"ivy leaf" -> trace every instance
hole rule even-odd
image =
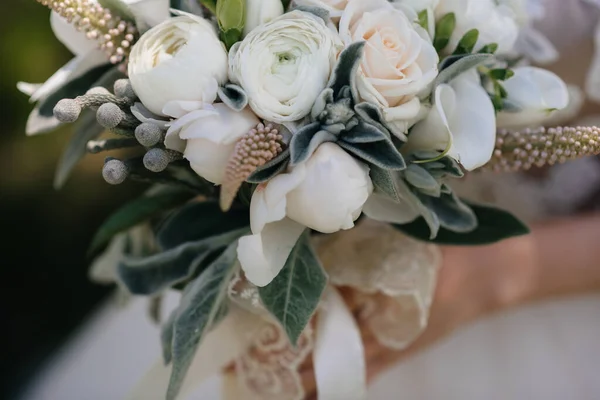
[[[189,204],[176,212],[163,223],[158,232],[157,239],[161,249],[166,250],[173,249],[187,242],[191,242],[200,240],[234,230],[249,226],[249,215],[247,209],[233,209],[226,213],[222,211],[217,201],[204,201]]]
[[[453,33],[455,29],[456,23],[456,18],[454,13],[448,13],[439,20],[436,25],[436,30],[435,37],[433,43],[435,48],[438,53],[442,51],[448,44]]]
[[[455,55],[468,54],[472,53],[477,42],[479,38],[479,31],[476,29],[471,29],[462,37],[458,44],[456,49],[453,54]]]
[[[119,279],[132,294],[149,296],[157,294],[176,284],[180,283],[192,277],[200,271],[212,253],[229,245],[248,232],[246,228],[217,235],[195,242],[188,242],[168,251],[161,252],[146,258],[130,258],[119,263],[118,268]]]
[[[308,232],[305,232],[299,239],[278,276],[266,287],[258,288],[260,297],[267,310],[279,321],[286,332],[292,344],[296,344],[299,337],[309,322],[317,307],[327,283],[327,276],[311,245]]]
[[[179,306],[174,317],[172,345],[172,359],[173,365],[169,384],[166,396],[167,400],[175,400],[201,340],[223,313],[224,303],[227,297],[227,288],[236,270],[237,256],[237,242],[230,245],[208,268],[186,287]]]
[[[352,143],[346,142],[343,138],[338,143],[341,147],[370,164],[372,164],[384,169],[400,171],[406,169],[406,164],[401,154],[391,140],[392,139],[387,139],[379,141],[366,143]]]
[[[172,188],[156,194],[143,196],[134,200],[122,207],[109,217],[98,230],[92,242],[89,252],[90,255],[95,254],[108,244],[110,240],[114,235],[127,230],[155,216],[178,206],[186,202],[196,195],[192,191]]]
[[[493,207],[473,204],[468,204],[474,213],[478,221],[478,227],[467,233],[457,233],[444,228],[440,229],[435,239],[430,239],[430,230],[425,222],[421,217],[412,223],[404,225],[394,225],[395,228],[410,236],[420,240],[431,242],[442,245],[458,245],[462,246],[483,245],[492,244],[508,238],[525,235],[530,232],[527,226],[510,213]]]

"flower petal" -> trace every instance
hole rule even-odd
[[[123,0],[130,8],[137,18],[141,18],[146,23],[150,26],[154,26],[166,20],[170,17],[170,0]]]
[[[74,24],[70,23],[64,18],[57,13],[53,11],[50,18],[50,25],[55,35],[74,55],[79,56],[88,53],[96,48],[96,42],[88,39],[84,33],[76,29]]]
[[[317,319],[317,324],[313,357],[318,396],[322,400],[363,400],[367,399],[365,352],[360,331],[356,322],[340,294],[333,287],[329,287],[325,293]]]
[[[304,226],[287,218],[280,221],[271,223],[265,226],[261,233],[240,238],[238,245],[238,258],[247,278],[256,286],[263,287],[267,285],[279,274],[297,241],[305,229]]]

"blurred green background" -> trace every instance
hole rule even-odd
[[[79,166],[65,187],[59,192],[52,188],[54,170],[62,150],[70,136],[69,128],[34,137],[25,137],[25,122],[32,107],[26,96],[16,90],[16,81],[38,83],[43,82],[71,58],[70,52],[54,37],[49,24],[49,10],[34,0],[5,0],[0,3],[0,13],[3,17],[0,26],[0,83],[2,126],[2,139],[0,143],[0,226],[3,232],[0,247],[2,257],[0,301],[0,315],[3,335],[0,365],[2,383],[0,398],[13,398],[27,381],[48,359],[49,355],[68,339],[69,335],[110,292],[111,288],[99,286],[88,280],[87,271],[89,263],[85,254],[95,230],[106,216],[122,203],[137,194],[143,187],[129,184],[116,187],[108,186],[101,178],[102,155],[88,156]]]

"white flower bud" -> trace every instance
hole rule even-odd
[[[79,117],[81,113],[82,109],[80,105],[76,101],[72,99],[61,99],[56,105],[53,110],[54,115],[60,122],[67,123],[72,123],[76,121]]]
[[[112,129],[117,127],[125,118],[125,113],[116,105],[112,103],[105,103],[98,108],[96,115],[98,123],[102,126],[108,129]]]
[[[158,125],[151,123],[146,122],[141,124],[136,128],[135,133],[136,138],[140,144],[146,147],[151,147],[157,144],[162,140],[163,136],[163,131]]]
[[[118,79],[114,84],[114,93],[117,97],[121,98],[136,99],[137,97],[135,92],[131,83],[128,79]]]
[[[102,172],[103,177],[106,182],[112,185],[117,185],[123,183],[127,178],[129,174],[129,171],[126,165],[123,161],[115,159],[111,159],[105,163]]]

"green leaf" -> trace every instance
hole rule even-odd
[[[260,297],[264,305],[281,324],[288,336],[292,344],[296,344],[299,337],[309,322],[317,307],[327,283],[327,276],[311,245],[308,232],[305,232],[297,242],[280,273],[269,285],[258,289]]]
[[[211,12],[216,15],[217,11],[217,0],[197,0],[201,5],[205,7]]]
[[[484,53],[493,54],[497,51],[498,47],[498,44],[496,43],[492,43],[484,46],[479,52],[480,53]]]
[[[394,144],[391,139],[380,140],[380,141],[365,143],[348,143],[342,138],[338,143],[340,147],[341,147],[354,155],[370,164],[372,164],[384,169],[400,171],[406,169],[406,164],[403,157]]]
[[[443,60],[440,66],[440,72],[434,83],[434,88],[442,84],[448,83],[463,73],[469,70],[485,63],[493,59],[493,56],[489,54],[466,54],[462,55],[456,55],[450,56]]]
[[[476,29],[472,29],[467,32],[461,39],[458,44],[453,54],[455,55],[468,54],[472,53],[477,42],[479,37],[479,31]]]
[[[245,14],[246,0],[217,0],[216,5],[216,16],[219,24],[221,41],[223,41],[228,49],[241,39],[245,23]]]
[[[86,110],[76,123],[74,127],[74,133],[62,155],[55,173],[54,182],[54,188],[58,190],[63,187],[76,165],[87,153],[87,145],[88,141],[95,139],[103,133],[105,129],[97,123],[95,113],[91,111]]]
[[[242,31],[236,28],[232,28],[234,29],[225,30],[221,30],[220,33],[220,39],[225,45],[228,50],[236,43],[241,40],[242,32]]]
[[[495,243],[509,238],[528,234],[530,232],[527,226],[511,214],[507,212],[493,207],[480,205],[469,204],[478,221],[478,227],[469,233],[458,233],[442,228],[435,239],[430,239],[430,231],[425,221],[421,218],[410,224],[404,225],[394,225],[395,228],[410,236],[420,240],[436,243],[442,245],[485,245]]]
[[[202,270],[212,253],[229,245],[234,242],[249,231],[248,229],[239,229],[216,236],[212,236],[199,241],[185,243],[173,249],[144,258],[131,258],[123,260],[118,266],[118,276],[120,281],[132,294],[149,296],[157,294],[176,284],[186,281]]]
[[[203,338],[222,314],[227,295],[227,288],[236,270],[237,256],[237,242],[230,245],[224,253],[218,258],[197,278],[186,287],[176,314],[173,325],[172,354],[173,365],[166,398],[172,400],[176,398],[197,349]]]
[[[105,64],[94,68],[74,78],[58,89],[39,103],[39,111],[40,115],[47,117],[53,116],[53,110],[56,104],[61,100],[65,98],[74,98],[83,94],[92,87],[94,83],[98,81],[106,73],[114,67],[112,64]]]
[[[429,28],[428,13],[427,9],[425,9],[418,13],[418,22],[420,26],[426,30],[429,30]]]
[[[89,252],[90,255],[95,254],[108,244],[108,243],[114,235],[127,230],[161,213],[165,212],[182,204],[190,200],[195,194],[188,190],[171,188],[154,195],[143,196],[132,201],[122,207],[109,217],[98,230],[92,242]]]
[[[168,250],[173,249],[187,242],[193,242],[234,230],[250,226],[248,209],[239,209],[235,208],[224,214],[217,201],[204,201],[202,202],[195,202],[187,205],[172,215],[163,223],[158,232],[157,239],[160,246],[163,250]]]
[[[438,53],[442,51],[448,44],[453,33],[455,29],[456,23],[456,18],[454,13],[448,13],[439,20],[436,25],[436,31],[434,40],[433,44]]]
[[[123,19],[129,21],[135,21],[135,17],[132,12],[128,5],[122,0],[98,0],[98,3],[105,8],[109,9],[113,15],[118,15]]]
[[[508,79],[514,76],[514,71],[510,69],[506,68],[499,68],[497,69],[493,69],[489,71],[489,75],[492,79],[497,80],[503,81]]]

